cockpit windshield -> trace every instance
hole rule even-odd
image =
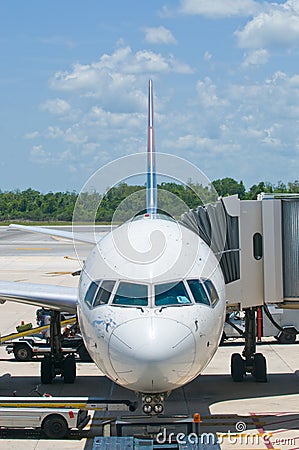
[[[135,283],[127,281],[105,280],[100,280],[91,282],[84,297],[84,301],[90,309],[109,304],[116,306],[147,307],[181,306],[193,304],[202,304],[213,308],[219,300],[219,296],[215,287],[211,280],[202,278],[204,279],[194,279],[180,280],[157,284],[149,284]]]
[[[130,306],[148,306],[148,287],[147,285],[125,282],[120,282],[113,300],[112,303],[113,305]]]
[[[217,291],[214,285],[211,280],[207,279],[204,282],[206,289],[210,297],[212,305],[213,306],[218,302],[219,298]]]
[[[157,306],[184,305],[192,303],[183,281],[176,282],[166,283],[155,285],[155,305]]]
[[[210,302],[206,291],[204,288],[203,284],[200,280],[196,279],[191,279],[193,280],[187,280],[188,285],[190,289],[196,303],[205,304],[210,306]]]
[[[96,306],[107,304],[109,300],[115,284],[115,281],[111,280],[100,280],[96,281],[92,281],[86,293],[84,300],[87,305],[91,308],[98,307]]]
[[[103,280],[97,292],[94,300],[93,307],[98,307],[96,306],[107,304],[109,300],[111,293],[113,290],[115,283],[115,281],[111,280]]]

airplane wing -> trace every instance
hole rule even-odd
[[[77,288],[69,287],[40,284],[16,282],[0,281],[0,303],[4,303],[6,301],[11,301],[44,307],[61,311],[76,313],[77,297]]]
[[[84,236],[84,234],[80,234],[76,233],[74,234],[70,231],[66,231],[46,228],[37,226],[27,226],[15,224],[10,224],[9,228],[19,229],[19,230],[47,235],[64,238],[65,239],[78,242],[87,243],[95,245],[96,244],[96,240],[94,236],[92,237],[88,236]]]

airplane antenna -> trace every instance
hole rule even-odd
[[[154,118],[153,95],[153,84],[152,80],[149,80],[148,99],[148,137],[147,160],[147,212],[151,217],[157,213],[157,191],[156,168],[155,141],[154,136]]]

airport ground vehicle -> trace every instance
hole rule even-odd
[[[66,437],[71,429],[83,429],[89,421],[90,417],[86,410],[70,408],[58,408],[53,411],[53,408],[37,407],[19,408],[19,406],[13,407],[0,407],[0,427],[10,428],[28,428],[41,429],[48,438],[53,438],[60,439]]]
[[[4,336],[0,336],[0,345],[7,345],[6,350],[9,354],[14,353],[15,358],[20,361],[29,361],[35,356],[51,354],[51,348],[49,336],[50,321],[44,318],[50,318],[50,311],[42,309],[37,310],[36,314],[38,327],[33,328],[31,323],[22,324],[17,327],[17,332],[8,334]],[[65,355],[77,353],[82,361],[92,361],[83,341],[82,337],[79,333],[76,317],[72,315],[65,314],[59,326],[64,330],[61,335],[61,350]]]
[[[44,339],[38,336],[33,336],[26,338],[20,338],[12,341],[6,346],[6,350],[8,354],[13,353],[17,361],[29,361],[34,357],[49,354],[51,350],[49,343]],[[78,335],[74,337],[68,338],[64,338],[61,343],[62,348],[62,352],[66,354],[73,353],[77,353],[82,361],[92,361],[83,342],[82,337]]]

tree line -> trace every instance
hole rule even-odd
[[[96,192],[83,193],[79,195],[75,192],[50,192],[45,194],[30,188],[22,191],[18,190],[12,191],[0,191],[0,221],[19,221],[68,222],[72,221],[74,208],[77,221],[86,221],[109,222],[113,220],[119,222],[127,219],[145,210],[146,198],[145,186],[128,185],[124,182],[110,189],[103,195]],[[276,184],[262,181],[253,185],[247,191],[243,183],[227,177],[213,181],[211,185],[206,186],[190,181],[185,185],[164,182],[158,185],[158,204],[161,211],[178,217],[187,209],[195,208],[200,205],[215,201],[218,196],[226,196],[236,194],[243,200],[255,200],[260,193],[299,193],[299,181],[284,183],[280,181]]]

